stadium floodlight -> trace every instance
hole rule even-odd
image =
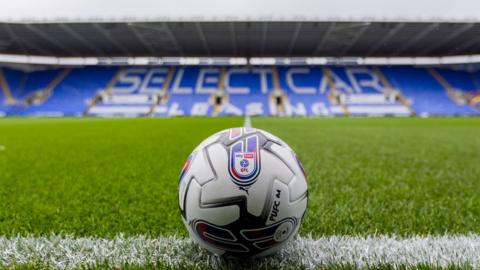
[[[27,64],[29,63],[29,57],[26,55],[14,55],[4,54],[0,54],[0,62],[5,63],[25,64]]]
[[[180,174],[179,191],[179,204],[182,217],[192,239],[211,252],[224,256],[245,257],[260,257],[274,253],[286,245],[297,233],[303,218],[307,204],[307,184],[302,165],[291,148],[279,138],[262,130],[245,127],[221,131],[204,140],[189,156]]]
[[[244,65],[248,64],[248,59],[243,57],[237,57],[235,58],[230,58],[229,60],[229,64],[232,65]]]
[[[411,59],[415,65],[436,65],[441,64],[441,58],[439,59],[428,57],[415,57]]]
[[[62,58],[57,58],[57,64],[60,65],[70,65],[74,66],[91,65],[97,65],[98,63],[98,58],[92,57],[83,58],[81,57],[60,57]]]
[[[382,64],[385,65],[407,65],[415,63],[414,58],[410,57],[397,57],[395,58],[387,58],[387,63]]]
[[[470,63],[475,62],[476,59],[478,63],[479,56],[451,56],[447,57],[441,57],[440,61],[440,64],[453,64]]]
[[[101,57],[99,58],[98,59],[98,65],[108,65],[106,66],[113,65],[111,66],[120,65],[128,65],[129,63],[129,58],[127,57],[111,57],[113,58],[107,57]]]
[[[200,63],[200,58],[196,57],[182,57],[178,59],[178,64],[183,65],[199,65]]]
[[[323,57],[309,57],[311,58],[306,58],[305,63],[309,65],[323,65],[327,64],[327,58]]]
[[[331,58],[327,58],[327,65],[358,65],[359,63],[359,58],[353,57],[333,57]]]
[[[250,58],[249,63],[252,65],[275,65],[277,62],[275,58],[267,57],[262,58],[260,57],[252,57],[254,58]]]
[[[54,57],[44,56],[29,56],[29,60],[30,62],[45,65],[57,65],[59,61],[58,62],[58,58]]]

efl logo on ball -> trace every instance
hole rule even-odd
[[[258,146],[258,136],[254,135],[248,137],[244,140],[239,141],[233,144],[230,148],[230,153],[229,172],[232,177],[232,181],[236,184],[242,186],[247,186],[252,185],[255,181],[258,174],[260,170],[260,160]]]

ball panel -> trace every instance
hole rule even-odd
[[[203,248],[214,254],[221,255],[225,254],[225,250],[221,248],[216,247],[212,245],[210,245],[205,242],[198,236],[196,231],[193,230],[192,226],[190,226],[186,220],[183,220],[186,227],[188,231],[191,238]]]
[[[219,143],[209,146],[206,152],[213,166],[213,170],[215,173],[215,180],[210,182],[203,187],[202,194],[202,204],[207,205],[222,202],[226,203],[240,197],[246,196],[245,191],[241,189],[231,181],[227,168],[228,168],[228,157],[226,149]]]
[[[257,129],[260,132],[269,140],[278,144],[282,146],[287,146],[288,148],[288,144],[284,141],[276,136],[266,131]]]
[[[275,179],[272,186],[272,196],[271,201],[272,201],[267,218],[266,223],[268,225],[272,224],[289,217],[294,216],[295,213],[291,213],[290,209],[288,208],[289,204],[289,190],[287,185],[282,181]]]
[[[283,164],[288,164],[288,167],[293,171],[294,175],[290,180],[289,184],[290,196],[290,201],[295,201],[304,196],[307,191],[307,184],[303,169],[300,165],[299,161],[296,158],[294,152],[287,146],[289,145],[281,146],[276,144],[270,145],[270,150],[280,159],[281,159]]]
[[[223,130],[221,131],[216,133],[207,138],[200,143],[194,150],[195,151],[205,148],[205,147],[218,141],[227,131],[228,130]]]
[[[290,202],[294,202],[306,196],[307,190],[307,184],[305,180],[302,176],[298,176],[296,175],[289,184],[288,186],[290,194],[289,200]]]
[[[194,176],[196,181],[201,185],[203,185],[215,179],[215,176],[210,166],[204,149],[200,149],[202,150],[199,150],[191,166],[190,171],[195,172]]]
[[[293,174],[285,164],[279,162],[278,158],[273,155],[269,152],[265,150],[261,150],[261,158],[262,168],[257,181],[248,190],[249,194],[247,204],[248,212],[256,216],[260,216],[264,212],[264,208],[269,206],[268,204],[271,200],[271,194],[274,189],[272,187],[274,179],[278,179],[287,184],[293,176]],[[267,213],[269,209],[265,209]]]
[[[240,253],[246,254],[251,250],[247,246],[241,243],[231,230],[210,223],[202,220],[197,220],[193,222],[192,221],[191,226],[192,230],[202,241],[210,246],[221,249],[227,252]]]
[[[184,198],[186,190],[190,180],[194,177],[199,184],[202,185],[216,178],[212,171],[202,147],[191,153],[187,160],[181,175],[181,178],[179,184],[179,206],[182,211],[184,208]]]
[[[288,166],[296,176],[305,178],[303,171],[304,170],[300,167],[299,162],[295,157],[295,155],[291,148],[286,145],[287,146],[282,146],[275,144],[270,145],[270,150],[283,161],[284,164],[288,165]]]
[[[286,240],[279,244],[269,249],[263,251],[259,253],[251,257],[253,258],[259,258],[271,255],[277,252],[282,249],[293,239],[294,239],[298,232],[300,225],[301,224],[297,224],[297,226],[295,227],[293,232]]]
[[[240,217],[240,210],[237,205],[217,206],[202,206],[201,202],[202,192],[202,187],[197,183],[195,179],[192,179],[187,191],[186,198],[186,220],[191,221],[199,219],[207,221],[216,225],[221,226],[226,225],[235,221]]]

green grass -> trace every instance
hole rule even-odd
[[[346,265],[329,265],[316,269],[341,270],[356,270],[360,269],[379,270],[473,270],[474,268],[468,265],[450,265],[446,267],[442,267],[422,264],[412,266],[400,265],[394,265],[384,264],[361,268],[354,265],[344,264]],[[219,265],[216,269],[224,270],[239,269],[274,270],[278,269],[285,270],[289,270],[308,269],[305,267],[291,265],[293,266],[272,267],[269,265],[259,265],[257,261],[237,262],[239,261],[227,261],[223,265]],[[181,270],[196,270],[209,269],[209,265],[199,265],[195,267],[181,265],[173,267],[164,264],[160,262],[156,263],[148,263],[141,266],[135,265],[123,264],[120,269],[129,270],[139,270],[143,269],[162,270],[170,269]],[[32,263],[30,264],[18,264],[6,269],[26,270],[49,269],[56,269],[41,263]],[[79,269],[92,269],[99,270],[103,269],[107,270],[114,269],[110,264],[100,264],[92,266],[86,266]]]
[[[0,144],[6,147],[0,154],[0,235],[43,235],[53,233],[93,236],[112,236],[116,234],[186,235],[177,207],[177,186],[179,172],[186,157],[197,144],[212,133],[230,127],[243,125],[243,118],[173,118],[169,119],[0,119]],[[480,118],[436,119],[407,118],[403,119],[290,119],[252,118],[253,127],[265,129],[281,137],[295,149],[304,163],[309,179],[309,203],[307,215],[300,233],[318,235],[345,234],[351,235],[384,234],[410,235],[415,234],[480,233]]]

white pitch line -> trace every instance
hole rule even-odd
[[[251,120],[249,115],[245,115],[243,127],[250,128],[252,127]]]
[[[328,266],[346,266],[367,267],[387,265],[412,267],[422,264],[440,267],[455,265],[480,268],[480,235],[440,236],[417,236],[406,238],[391,236],[369,236],[365,237],[343,236],[328,236],[315,239],[308,237],[299,237],[287,245],[287,247],[274,256],[256,260],[225,260],[212,255],[201,249],[189,239],[174,237],[151,238],[146,236],[124,236],[120,235],[110,239],[88,237],[76,238],[70,236],[26,237],[0,237],[0,266],[4,267],[40,263],[56,269],[70,269],[101,264],[114,268],[120,268],[126,264],[139,266],[161,264],[171,267],[226,268],[281,268],[289,266],[312,269]]]

